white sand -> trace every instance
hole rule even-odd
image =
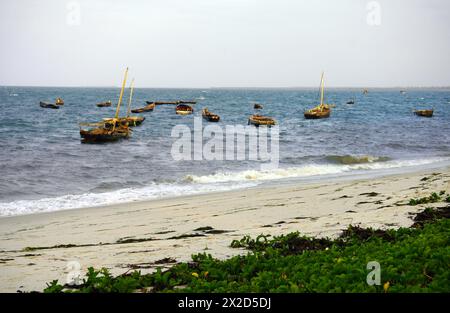
[[[450,168],[440,170],[390,176],[372,179],[335,182],[325,182],[306,185],[285,185],[150,201],[5,218],[0,218],[0,292],[42,290],[47,282],[56,279],[65,284],[68,271],[67,265],[70,260],[80,262],[82,273],[90,266],[110,268],[113,274],[121,274],[129,269],[129,264],[140,264],[143,272],[150,271],[156,266],[152,263],[168,256],[182,262],[189,260],[191,254],[206,251],[219,258],[247,252],[229,248],[230,241],[246,235],[270,234],[274,235],[296,231],[313,236],[336,236],[350,224],[379,228],[408,226],[413,223],[408,213],[422,210],[424,206],[407,206],[409,198],[426,196],[433,192],[443,190],[450,192]],[[194,229],[206,226],[230,232],[179,239],[167,239],[171,237],[186,234],[203,233]],[[124,238],[155,239],[135,243],[117,244],[118,239]],[[66,248],[53,246],[67,244],[84,245],[88,246]],[[25,251],[25,247],[52,247],[54,248]],[[424,176],[431,177],[425,181],[420,181]],[[363,194],[371,192],[378,193],[374,195]]]

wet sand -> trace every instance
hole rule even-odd
[[[443,204],[408,206],[409,199],[426,196],[433,192],[445,190],[450,193],[450,167],[439,169],[368,179],[257,187],[250,189],[190,196],[47,213],[0,218],[0,292],[42,290],[47,282],[57,279],[64,284],[70,271],[74,269],[72,261],[79,262],[83,273],[89,266],[109,268],[113,274],[117,275],[132,269],[139,269],[143,272],[153,271],[156,266],[170,266],[173,262],[188,261],[192,253],[207,252],[218,258],[225,258],[245,251],[229,248],[231,241],[246,235],[270,234],[275,235],[296,231],[315,237],[336,236],[350,224],[378,228],[394,228],[411,226],[412,222],[409,213],[421,211],[425,206],[438,206]]]

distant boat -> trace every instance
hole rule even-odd
[[[251,115],[248,120],[248,124],[250,125],[261,126],[272,126],[276,124],[276,121],[272,118],[267,116],[263,116],[256,114],[255,115]]]
[[[43,102],[41,101],[40,103],[40,107],[45,108],[55,109],[59,109],[59,105],[55,105],[57,104]]]
[[[263,106],[261,104],[255,103],[254,105],[254,109],[263,109]]]
[[[128,123],[123,124],[121,120],[118,117],[125,87],[128,71],[128,67],[125,72],[124,78],[116,110],[115,117],[110,119],[106,119],[99,123],[80,123],[80,136],[83,143],[97,143],[110,142],[128,138],[131,134],[131,130],[128,126]],[[84,129],[81,127],[89,127],[88,129]]]
[[[331,110],[331,106],[333,105],[325,104],[323,103],[324,97],[324,73],[322,73],[321,80],[320,103],[319,105],[311,109],[305,111],[303,116],[307,119],[316,119],[327,118],[330,116]]]
[[[147,101],[148,105],[147,106],[140,108],[136,109],[132,109],[131,112],[134,113],[142,113],[150,111],[153,111],[155,107],[155,103],[153,101],[152,103],[148,102]]]
[[[190,106],[186,104],[180,104],[176,106],[175,111],[176,109],[176,114],[182,115],[186,115],[194,113],[193,112],[193,108]]]
[[[432,109],[426,109],[424,110],[415,110],[414,113],[419,116],[424,117],[432,117],[433,115],[434,110]]]
[[[202,114],[203,118],[211,122],[218,122],[220,120],[220,116],[211,112],[206,108],[205,107],[202,111]]]
[[[350,100],[345,103],[347,104],[353,104],[356,102],[354,100]]]
[[[99,107],[109,107],[113,104],[112,103],[111,101],[107,101],[105,102],[97,103],[96,106]]]
[[[400,90],[401,95],[402,94],[406,94],[406,91],[402,90]]]
[[[64,103],[63,99],[58,97],[56,100],[55,104],[58,105],[64,105]]]
[[[363,92],[364,95],[368,94],[368,90],[366,89],[364,89]]]

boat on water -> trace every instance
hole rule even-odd
[[[113,104],[112,103],[111,101],[107,101],[105,102],[97,103],[96,106],[99,107],[109,107]]]
[[[55,109],[59,109],[59,105],[57,105],[52,103],[42,102],[41,100],[40,105],[40,107],[45,108]]]
[[[316,119],[327,118],[330,116],[331,110],[332,105],[323,103],[324,97],[324,73],[322,73],[321,78],[320,100],[320,104],[317,106],[304,112],[304,117],[307,119]]]
[[[261,104],[255,103],[254,105],[254,109],[263,109],[263,106]]]
[[[142,113],[146,112],[153,111],[155,107],[155,103],[153,102],[154,103],[147,102],[148,104],[147,106],[140,108],[136,109],[132,109],[131,112],[134,113]]]
[[[121,139],[126,139],[130,137],[131,131],[127,125],[124,125],[118,120],[111,119],[106,122],[100,123],[80,123],[80,127],[86,126],[90,129],[80,129],[80,135],[82,139],[82,143],[101,143],[112,142],[117,141]]]
[[[432,109],[426,109],[422,110],[415,110],[414,113],[415,114],[418,116],[425,117],[432,117],[433,115],[434,110]]]
[[[250,125],[261,126],[271,126],[276,125],[276,121],[272,118],[267,116],[264,116],[256,114],[255,115],[251,115],[248,120],[248,124]]]
[[[354,104],[355,102],[353,99],[351,100],[349,100],[345,103],[348,104]]]
[[[404,90],[400,90],[401,95],[402,94],[406,94],[406,91]]]
[[[204,108],[202,111],[202,115],[204,119],[209,121],[212,122],[218,122],[220,120],[220,116],[209,111],[208,108]]]
[[[80,123],[80,131],[81,141],[84,143],[101,143],[117,141],[117,140],[129,138],[131,134],[131,130],[128,126],[127,122],[124,123],[119,117],[120,107],[122,100],[123,96],[128,73],[128,67],[125,72],[124,78],[116,110],[115,117],[110,119],[105,119],[101,122],[97,123]],[[83,127],[88,127],[87,129],[83,129]]]
[[[364,89],[363,92],[364,95],[368,94],[368,90],[366,89]]]
[[[176,106],[175,111],[176,109],[176,114],[183,115],[188,115],[193,113],[193,109],[190,105],[184,104],[180,104]]]
[[[58,97],[55,102],[56,105],[64,105],[64,102],[62,98]]]

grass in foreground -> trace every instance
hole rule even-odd
[[[239,241],[234,241],[230,246],[251,250],[246,256],[236,256],[226,260],[218,260],[207,254],[192,255],[192,262],[178,264],[167,270],[144,275],[137,271],[113,278],[106,269],[96,270],[90,267],[82,285],[72,288],[60,285],[57,281],[50,282],[44,292],[131,292],[140,291],[163,292],[450,292],[450,222],[449,218],[450,206],[436,209],[428,208],[417,215],[413,227],[387,231],[367,229],[350,226],[338,239],[315,239],[302,236],[298,233],[292,233],[270,239],[270,236],[260,236],[254,239],[245,237]],[[381,286],[370,286],[365,282],[369,271],[366,267],[369,261],[378,261],[381,266]]]

